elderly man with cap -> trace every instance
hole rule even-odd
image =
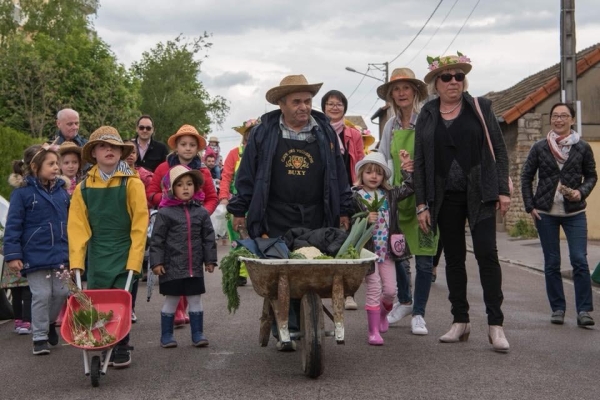
[[[266,100],[280,108],[260,116],[261,123],[252,129],[235,181],[237,193],[230,201],[227,208],[234,217],[233,226],[237,232],[246,227],[250,237],[255,238],[264,235],[271,237],[282,236],[289,228],[302,227],[312,229],[327,227],[349,227],[349,216],[352,210],[351,192],[337,137],[327,118],[323,113],[312,110],[312,101],[323,83],[309,84],[303,75],[292,75],[284,78],[279,85],[266,92]],[[298,329],[299,301],[291,300],[289,325],[291,330]],[[277,346],[281,350],[292,350],[293,348]]]
[[[79,115],[77,111],[69,108],[61,109],[57,114],[57,124],[58,130],[54,139],[55,144],[59,145],[66,141],[71,141],[81,147],[87,143],[87,140],[79,135]]]

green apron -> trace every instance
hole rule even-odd
[[[235,165],[234,175],[232,180],[230,184],[230,193],[234,195],[237,194],[237,190],[235,187],[235,180],[240,163],[242,158],[244,148],[243,144],[238,147],[238,152],[239,156],[237,161]],[[227,227],[229,238],[232,243],[236,240],[240,240],[240,234],[233,229],[233,216],[228,212],[226,216],[227,220]],[[242,262],[241,264],[239,276],[247,278],[249,277],[245,263]]]
[[[127,209],[127,178],[121,177],[121,185],[113,187],[93,188],[87,187],[84,180],[81,187],[82,196],[87,208],[89,222],[92,234],[88,243],[87,253],[88,257],[87,278],[87,289],[108,289],[117,288],[124,289],[128,274],[126,267],[131,245],[131,219]]]
[[[439,233],[435,234],[430,230],[429,234],[426,234],[420,229],[416,213],[416,197],[412,195],[398,203],[398,219],[399,225],[408,243],[411,254],[416,255],[435,256],[437,251],[438,239]],[[393,185],[397,186],[401,185],[403,180],[401,172],[401,161],[399,155],[399,151],[403,149],[407,151],[414,161],[415,137],[415,129],[404,129],[392,131],[392,139],[390,149],[390,154],[393,161],[394,171],[394,178]]]

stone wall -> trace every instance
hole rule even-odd
[[[527,113],[517,121],[517,132],[516,143],[508,149],[510,161],[510,175],[512,179],[514,187],[513,194],[511,200],[511,206],[504,219],[504,226],[508,232],[520,219],[530,222],[530,216],[525,211],[524,205],[521,193],[521,180],[520,178],[522,169],[531,148],[534,143],[542,138],[542,114],[536,113]],[[534,181],[534,192],[536,183]]]

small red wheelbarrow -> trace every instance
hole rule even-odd
[[[98,387],[101,376],[106,374],[109,362],[114,346],[128,334],[131,328],[131,318],[132,298],[128,290],[134,273],[130,270],[125,289],[82,290],[90,299],[95,309],[102,314],[112,311],[112,318],[103,325],[107,332],[116,339],[112,342],[102,346],[85,346],[78,344],[73,336],[73,314],[80,309],[80,304],[73,295],[68,299],[67,308],[61,327],[61,336],[70,345],[83,350],[84,370],[86,376],[90,376],[93,387]],[[89,359],[89,352],[101,352],[107,351],[103,361],[100,355],[95,355]],[[81,288],[80,270],[76,270],[76,278],[77,286]],[[98,329],[93,329],[92,334],[97,341],[101,338]]]

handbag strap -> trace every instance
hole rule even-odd
[[[485,119],[483,116],[478,99],[478,97],[475,97],[474,100],[476,108],[477,111],[482,121],[484,128],[486,136],[487,141],[492,155],[495,161],[495,155],[491,140]]]

